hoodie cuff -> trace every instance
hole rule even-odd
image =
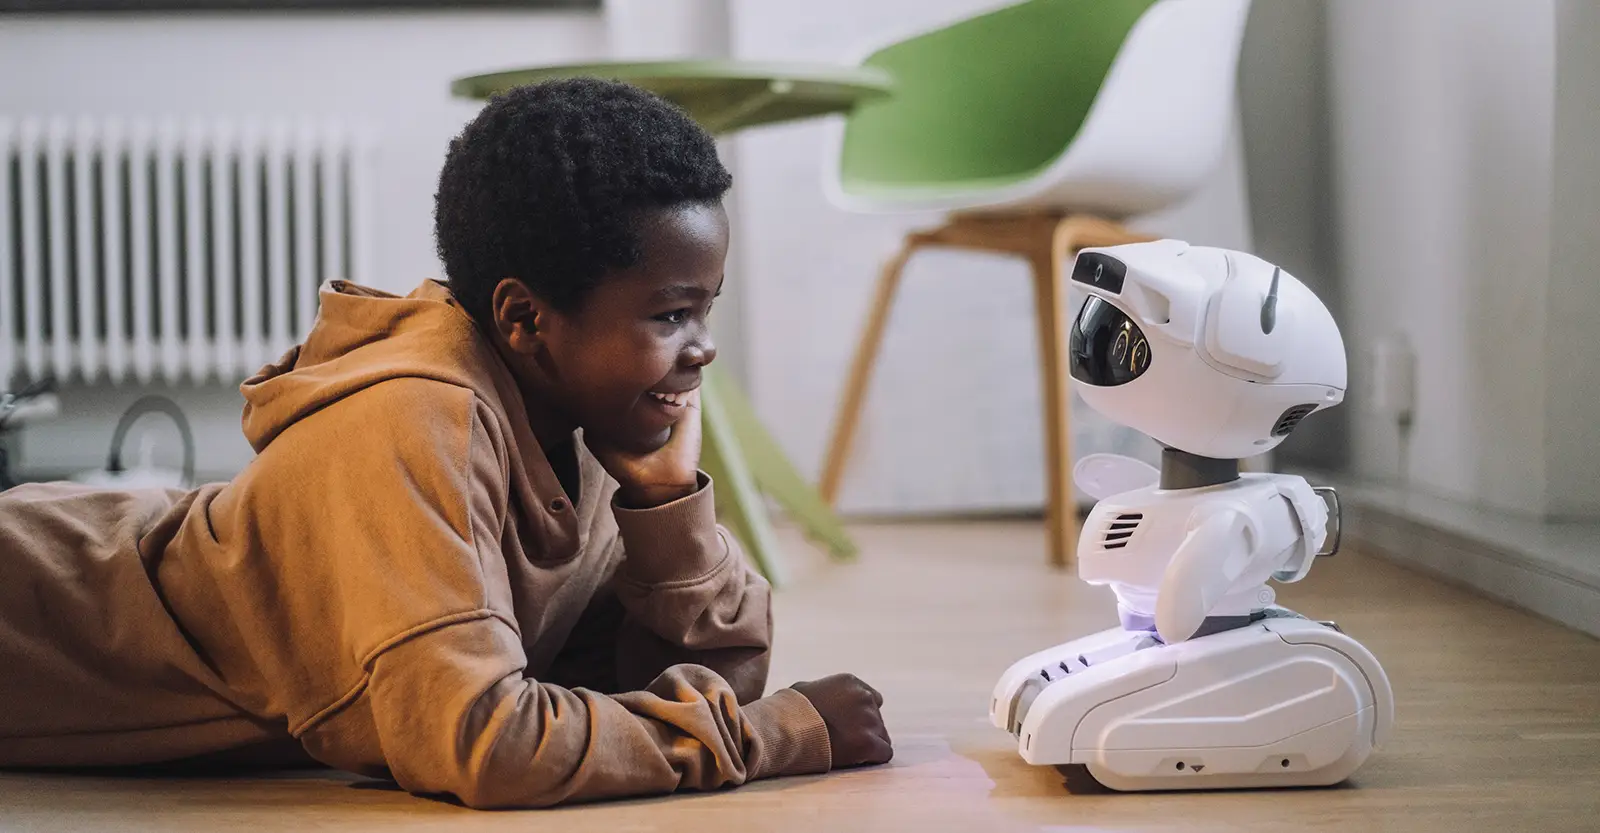
[[[613,498],[612,509],[623,544],[625,557],[620,570],[625,577],[637,583],[649,586],[678,583],[690,583],[708,576],[728,558],[730,547],[716,521],[713,484],[709,476],[702,471],[698,473],[699,487],[693,494],[669,503],[645,509],[629,509]]]
[[[798,775],[827,773],[832,767],[832,749],[825,722],[807,698],[793,689],[785,688],[743,707],[743,714],[752,726],[759,741],[759,751],[749,771],[747,780]]]

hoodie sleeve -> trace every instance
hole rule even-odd
[[[751,568],[735,540],[715,519],[713,482],[701,472],[699,489],[692,495],[658,507],[636,510],[612,502],[623,556],[610,588],[626,614],[618,629],[616,647],[616,683],[624,689],[640,687],[664,669],[677,664],[697,664],[713,670],[729,684],[742,704],[759,699],[767,684],[772,640],[771,589],[769,583]]]
[[[582,801],[734,786],[769,776],[825,772],[832,762],[826,731],[808,700],[790,688],[741,707],[724,681],[704,666],[682,665],[669,668],[642,690],[613,695],[546,684],[524,677],[518,637],[501,619],[485,618],[444,627],[385,651],[374,661],[369,690],[376,731],[393,777],[401,787],[418,794],[451,794],[475,809],[541,807]]]
[[[708,667],[684,664],[667,667],[637,689],[610,695],[531,679],[515,620],[490,605],[487,585],[477,606],[464,605],[392,634],[365,657],[366,683],[353,697],[370,717],[369,729],[332,728],[307,744],[325,760],[350,760],[356,748],[381,750],[381,764],[403,789],[420,794],[449,794],[476,808],[535,807],[605,798],[720,788],[770,776],[823,772],[832,766],[826,727],[808,700],[790,688],[742,705],[730,684]],[[414,488],[455,480],[460,490],[441,489],[381,508],[386,527],[407,529],[408,564],[432,564],[441,574],[423,579],[440,587],[458,583],[462,572],[488,576],[503,568],[493,532],[502,528],[505,484],[484,416],[474,413],[465,462],[399,453],[398,464]],[[465,512],[440,514],[429,507],[434,500],[465,502]],[[454,465],[458,474],[440,470]]]

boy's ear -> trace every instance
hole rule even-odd
[[[505,278],[498,283],[492,295],[491,308],[495,328],[515,352],[529,354],[537,352],[545,338],[543,330],[550,322],[550,307],[517,278]]]

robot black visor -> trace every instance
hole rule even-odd
[[[1108,387],[1126,384],[1145,373],[1151,362],[1150,346],[1139,326],[1121,310],[1101,297],[1091,295],[1083,306],[1072,329],[1069,351],[1071,376],[1084,383],[1101,387]]]

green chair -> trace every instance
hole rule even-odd
[[[722,136],[737,130],[843,112],[887,94],[890,82],[886,73],[869,68],[717,61],[661,61],[637,63],[610,63],[523,68],[462,78],[451,84],[454,95],[481,100],[509,88],[552,78],[582,76],[616,79],[647,89],[678,105],[713,135]],[[763,498],[770,497],[787,512],[805,534],[839,560],[853,559],[858,549],[830,507],[812,485],[805,481],[761,423],[742,391],[714,365],[705,369],[701,389],[704,429],[702,466],[717,483],[717,513],[744,545],[759,570],[776,586],[784,581],[779,551]]]
[[[1053,565],[1066,566],[1077,543],[1077,505],[1071,481],[1070,392],[1066,368],[1069,263],[1081,249],[1151,239],[1126,228],[1128,219],[1173,205],[1200,188],[1222,157],[1232,124],[1238,58],[1250,0],[1028,0],[878,48],[862,64],[894,76],[895,94],[856,108],[833,136],[826,187],[832,202],[847,210],[866,213],[946,212],[946,224],[910,235],[885,267],[844,390],[823,470],[821,489],[829,503],[837,500],[873,366],[903,269],[914,251],[927,247],[958,247],[1022,257],[1032,269],[1040,346],[1046,444],[1048,552]]]

